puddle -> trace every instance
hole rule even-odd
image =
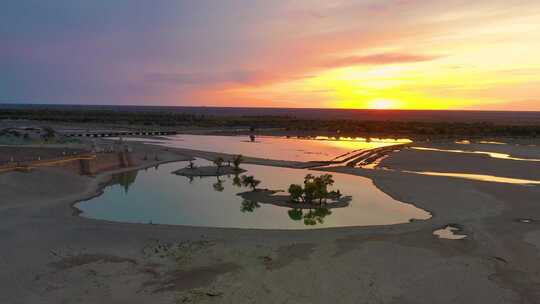
[[[524,223],[529,224],[534,222],[534,220],[532,219],[527,219],[523,218],[525,219],[516,219],[516,221],[520,223]]]
[[[406,171],[401,171],[403,172],[417,174],[433,176],[437,176],[450,177],[481,181],[490,182],[503,183],[525,185],[533,185],[540,184],[540,181],[532,180],[511,178],[494,176],[489,175],[473,174],[458,173],[438,172],[428,172]]]
[[[457,234],[455,233],[459,231],[462,230],[458,228],[451,225],[448,225],[444,227],[444,228],[436,230],[432,233],[437,236],[439,237],[437,238],[444,239],[457,240],[464,239],[468,236],[466,235]]]
[[[487,155],[493,158],[509,160],[528,161],[535,162],[539,162],[540,160],[540,159],[524,158],[511,157],[509,154],[495,152],[481,151],[466,151],[462,150],[444,149],[431,148],[421,147],[411,147],[411,149],[426,151],[431,151],[444,152],[455,153],[478,154],[482,154]]]

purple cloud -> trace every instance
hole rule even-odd
[[[145,80],[155,83],[174,85],[199,86],[215,85],[235,83],[242,84],[253,84],[258,82],[264,76],[262,72],[254,70],[236,70],[232,71],[215,73],[202,73],[204,72],[196,73],[185,72],[175,73],[149,73],[145,75]]]
[[[377,54],[362,56],[352,56],[340,58],[329,61],[324,64],[325,67],[332,67],[334,68],[339,67],[359,65],[383,65],[404,63],[431,61],[439,58],[443,56],[424,55],[418,54],[396,53],[384,53],[382,54]]]

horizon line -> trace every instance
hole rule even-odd
[[[58,103],[24,103],[4,102],[0,102],[0,107],[5,105],[10,106],[62,106],[85,107],[125,107],[168,108],[204,108],[227,109],[283,109],[306,110],[329,110],[352,111],[362,111],[385,112],[399,111],[406,112],[418,112],[422,111],[439,112],[496,112],[505,113],[509,112],[520,113],[540,113],[540,110],[490,110],[468,109],[386,109],[360,108],[342,108],[322,107],[318,108],[314,107],[291,107],[269,106],[227,106],[205,105],[155,105],[119,104],[80,104]]]

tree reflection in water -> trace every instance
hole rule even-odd
[[[241,204],[241,209],[240,207],[241,212],[246,213],[250,213],[254,211],[255,209],[260,208],[260,204],[258,202],[249,200],[243,200]]]
[[[323,224],[326,217],[332,214],[331,210],[323,204],[309,209],[295,208],[289,209],[287,212],[290,219],[294,221],[303,221],[304,225],[311,226]],[[261,203],[255,200],[249,199],[245,199],[241,202],[240,209],[241,213],[252,213],[261,207]],[[250,187],[242,178],[238,173],[233,176],[227,175],[228,180],[232,178],[232,185],[239,188]],[[220,176],[216,176],[217,181],[211,185],[216,192],[223,192],[225,188],[224,183]],[[126,190],[130,183],[134,182],[134,176],[132,181],[130,177],[123,177],[124,183],[128,183]],[[188,176],[190,183],[194,180],[193,176]]]
[[[331,213],[330,209],[323,207],[315,209],[310,209],[307,213],[303,215],[305,225],[311,225],[311,226],[324,223],[324,218],[327,216],[331,215]]]
[[[213,184],[213,189],[218,192],[223,192],[224,188],[225,190],[223,183],[224,183],[220,178],[220,176],[216,176],[217,180],[216,183]],[[240,176],[237,174],[235,174],[232,180],[232,182],[233,186],[240,187],[242,187],[242,182]],[[229,175],[226,177],[230,179],[231,176]],[[190,182],[192,182],[192,179],[190,179]]]
[[[218,175],[217,180],[217,182],[213,184],[213,189],[218,192],[223,192],[224,189],[223,182],[219,177]]]
[[[298,221],[302,220],[303,216],[303,212],[302,209],[294,208],[295,209],[290,209],[288,212],[289,217],[293,220]]]
[[[304,224],[311,226],[324,223],[324,218],[332,214],[331,209],[324,207],[320,207],[315,209],[309,209],[306,213],[301,209],[295,208],[288,211],[289,218],[295,221],[299,221],[303,219]]]
[[[111,185],[115,185],[117,184],[123,187],[126,194],[128,193],[130,187],[135,181],[137,177],[138,172],[139,171],[135,170],[133,171],[129,171],[116,174],[114,174],[112,178]]]
[[[232,179],[232,184],[237,187],[242,187],[241,179],[239,175],[240,174],[235,174],[233,180]]]

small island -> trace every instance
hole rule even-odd
[[[289,195],[283,194],[277,194],[285,191],[252,188],[252,191],[243,192],[238,194],[245,200],[265,204],[270,204],[278,206],[299,209],[310,209],[322,207],[329,209],[348,207],[352,198],[349,196],[343,196],[339,190],[329,191],[328,187],[334,185],[334,181],[331,174],[326,174],[319,176],[309,174],[304,177],[304,186],[294,184],[290,185],[288,191]]]
[[[216,167],[212,166],[202,166],[198,167],[192,169],[187,167],[175,171],[172,173],[179,175],[189,177],[211,177],[231,175],[237,174],[241,173],[246,172],[243,168],[238,170],[231,166],[226,166],[222,167],[219,171],[216,171]]]
[[[237,155],[225,165],[225,161],[221,156],[213,160],[214,166],[201,166],[199,167],[194,165],[193,161],[189,161],[189,163],[187,167],[177,170],[171,173],[175,174],[188,177],[217,177],[231,175],[238,175],[247,171],[239,167],[241,163],[242,163],[243,159],[242,155]]]

